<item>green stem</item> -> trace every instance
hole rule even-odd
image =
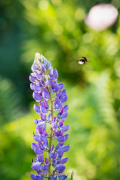
[[[50,96],[49,100],[50,98],[51,110],[51,120],[50,124],[52,124],[53,116],[53,103],[51,95],[51,94],[50,92]],[[49,154],[51,149],[52,143],[52,138],[53,130],[54,129],[50,128],[50,134],[49,147]],[[48,180],[51,180],[51,176],[50,178],[51,172],[51,160],[49,157],[49,167],[48,172],[49,176]]]

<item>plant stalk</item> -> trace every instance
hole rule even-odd
[[[50,137],[49,142],[49,154],[51,149],[52,144],[52,140],[53,130],[54,129],[50,128],[50,135],[49,139]],[[50,124],[52,124],[53,118],[53,103],[51,95],[51,94],[50,92],[50,96],[49,100],[50,98],[51,110],[51,120]],[[51,174],[51,160],[48,156],[49,162],[49,166],[48,173],[49,175],[48,180],[51,180],[51,176],[50,178]]]

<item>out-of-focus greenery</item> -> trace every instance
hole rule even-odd
[[[87,27],[84,22],[84,18],[92,6],[99,3],[111,2],[120,10],[120,3],[116,0],[111,1],[77,0],[61,1],[63,0],[15,0],[1,0],[0,3],[0,77],[0,165],[0,180],[29,180],[30,171],[34,173],[31,167],[32,159],[36,156],[31,148],[32,136],[35,126],[32,119],[39,117],[33,110],[33,105],[32,92],[29,87],[30,82],[28,78],[31,71],[30,69],[33,62],[35,53],[37,52],[41,53],[51,62],[52,66],[58,70],[59,76],[67,89],[69,110],[69,115],[65,123],[70,124],[69,137],[66,143],[70,145],[71,149],[64,155],[70,158],[66,164],[67,168],[66,173],[70,175],[73,170],[73,180],[120,180],[120,78],[120,16],[113,26],[101,32],[92,30]],[[81,56],[86,56],[89,60],[87,64],[83,66],[78,65],[78,61]]]

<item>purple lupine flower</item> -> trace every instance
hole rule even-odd
[[[52,179],[50,180],[57,180],[57,176],[55,177],[54,176],[50,178]]]
[[[44,152],[38,148],[34,148],[34,152],[38,155],[40,155]]]
[[[57,82],[56,81],[52,81],[51,87],[52,87],[53,92],[56,92],[54,93],[58,92],[59,88]]]
[[[69,129],[69,125],[64,125],[66,126],[63,126],[59,129],[63,132],[65,132]]]
[[[48,99],[49,99],[49,91],[45,88],[44,87],[42,94],[43,98]]]
[[[57,165],[55,169],[56,169],[57,172],[63,173],[66,167],[64,165],[60,164],[58,165]]]
[[[63,89],[64,85],[64,83],[58,83],[58,88],[59,90]]]
[[[44,160],[43,155],[39,155],[38,154],[37,159],[39,162],[43,162]]]
[[[38,175],[30,174],[30,177],[34,180],[43,180],[43,177],[42,177]]]
[[[61,180],[65,180],[67,177],[68,176],[62,174],[58,176]]]
[[[41,113],[40,108],[38,105],[34,104],[34,110],[38,113],[36,114],[40,114]]]
[[[32,169],[37,171],[38,172],[39,172],[41,167],[41,163],[39,162],[33,162],[32,165]]]
[[[49,158],[56,158],[56,153],[52,152],[49,153]]]
[[[49,163],[49,161],[46,157],[45,159],[45,164],[48,165]]]
[[[46,127],[46,124],[44,120],[43,122],[39,122],[37,126],[37,128],[44,129],[45,131]]]
[[[70,134],[66,134],[66,135],[58,137],[57,140],[57,141],[62,142],[67,140],[69,135]]]
[[[70,146],[68,145],[64,145],[66,146],[63,146],[59,149],[64,152],[65,152],[69,150]]]
[[[33,139],[36,141],[40,141],[40,135],[38,133],[37,135],[33,135]]]
[[[40,102],[41,101],[43,97],[42,97],[41,93],[35,92],[33,92],[33,98],[38,102]]]
[[[43,172],[43,173],[47,172],[49,167],[47,166],[49,165],[44,165],[42,166]]]
[[[67,162],[68,158],[62,158],[61,160],[61,164],[63,164]]]
[[[46,114],[48,111],[48,107],[49,107],[48,103],[44,98],[44,101],[40,102],[40,107],[41,113]]]
[[[47,120],[46,119],[46,115],[42,114],[40,114],[42,122],[43,121]]]
[[[33,98],[38,103],[34,105],[34,109],[36,113],[40,115],[40,119],[34,119],[34,123],[36,124],[36,128],[35,132],[38,133],[33,135],[33,139],[37,142],[31,144],[31,148],[33,149],[37,156],[32,164],[32,169],[37,171],[37,175],[31,174],[30,177],[34,180],[43,180],[43,178],[47,176],[47,178],[53,180],[57,180],[57,176],[61,179],[63,180],[67,178],[67,176],[63,174],[63,173],[66,168],[63,164],[67,162],[68,158],[62,158],[64,152],[68,151],[70,147],[69,145],[64,145],[65,142],[68,138],[69,134],[63,134],[69,129],[69,125],[64,125],[64,121],[65,121],[68,115],[68,105],[64,105],[68,98],[66,93],[66,89],[62,89],[64,88],[64,83],[60,82],[59,84],[58,81],[58,74],[57,70],[52,68],[50,63],[44,56],[39,54],[40,53],[36,53],[34,62],[32,66],[32,72],[29,78],[31,82],[30,87],[33,91]],[[48,135],[46,130],[47,124],[48,122],[50,125],[50,135]],[[43,153],[46,151],[48,154],[48,159],[43,157]],[[55,147],[52,143],[53,140],[53,143],[55,138],[58,142],[58,143]],[[54,111],[58,111],[56,116],[54,116]],[[53,172],[50,171],[52,165],[54,169]]]
[[[63,154],[63,152],[61,151],[56,152],[58,153],[58,159],[61,158],[62,158]]]
[[[38,144],[34,143],[32,143],[31,146],[32,149],[34,150],[34,149],[39,147]]]

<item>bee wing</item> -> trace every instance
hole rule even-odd
[[[84,64],[84,62],[83,61],[79,61],[78,64]]]

